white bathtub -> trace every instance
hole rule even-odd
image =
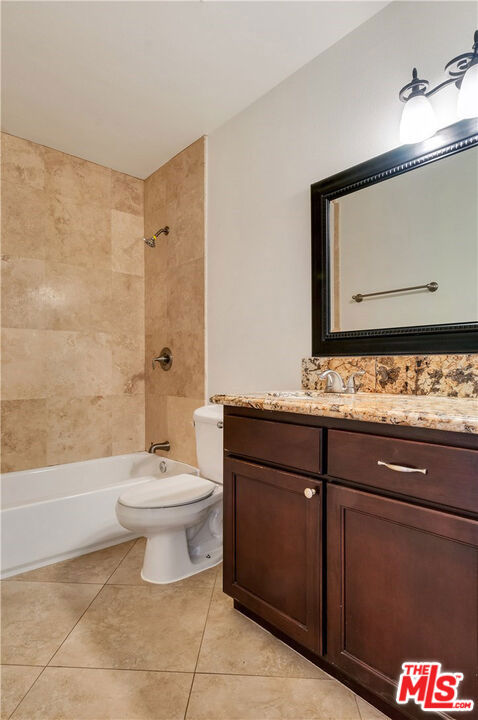
[[[126,489],[138,483],[144,482],[143,475],[155,475],[162,477],[188,472],[197,474],[197,470],[188,465],[143,452],[3,474],[1,478],[1,531],[2,539],[1,562],[1,578],[6,577],[122,542],[134,536],[119,525],[115,513],[115,504],[118,497]]]

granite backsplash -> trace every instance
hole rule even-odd
[[[327,369],[337,370],[345,380],[354,372],[362,369],[366,374],[355,379],[359,392],[444,396],[453,397],[478,397],[478,354],[456,354],[450,355],[399,356],[358,357],[312,357],[302,359],[302,388],[308,390],[324,390],[325,382],[319,378],[320,373]]]

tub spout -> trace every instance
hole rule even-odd
[[[170,451],[170,445],[169,441],[164,441],[166,442],[151,443],[150,448],[149,446],[148,452],[152,454],[156,453],[157,450]]]

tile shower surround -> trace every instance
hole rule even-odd
[[[143,450],[144,446],[144,340],[143,181],[2,132],[2,471],[10,471]]]
[[[449,355],[403,356],[353,357],[312,357],[302,359],[302,388],[308,390],[322,390],[325,386],[323,380],[319,379],[320,373],[327,369],[337,370],[345,379],[358,370],[365,370],[365,375],[356,379],[360,392],[421,395],[430,395],[465,398],[478,398],[478,354]]]
[[[171,444],[171,453],[159,453],[196,466],[195,436],[192,421],[193,411],[205,403],[204,264],[205,240],[204,208],[205,196],[205,143],[202,137],[176,156],[145,180],[145,231],[148,236],[167,224],[170,228],[169,236],[160,236],[154,248],[145,247],[146,337],[145,372],[146,396],[146,442],[169,440]],[[166,346],[172,349],[173,357],[172,368],[165,373],[158,365],[153,371],[151,361]]]
[[[144,181],[2,132],[2,471],[12,471],[142,450],[147,442],[169,438],[174,459],[196,463],[192,411],[204,403],[204,138],[197,141]],[[165,344],[173,348],[174,362],[171,372],[151,371],[151,359]],[[167,239],[161,237],[155,249],[145,248],[142,238],[168,223],[172,230]]]

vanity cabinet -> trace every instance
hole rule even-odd
[[[225,407],[224,422],[224,591],[234,598],[236,607],[262,624],[393,718],[434,718],[438,715],[420,710],[415,704],[396,705],[395,692],[403,661],[439,661],[445,670],[465,673],[458,695],[475,700],[475,708],[467,717],[478,718],[478,436],[244,408]]]
[[[464,680],[460,686],[460,697],[478,699],[478,642],[476,636],[478,625],[478,523],[472,520],[345,487],[330,485],[327,495],[327,653],[330,661],[362,685],[393,701],[402,662],[439,660],[445,669],[464,672]]]
[[[322,483],[299,475],[240,460],[226,459],[224,470],[224,591],[242,604],[303,646],[317,652],[321,652],[321,591]]]

